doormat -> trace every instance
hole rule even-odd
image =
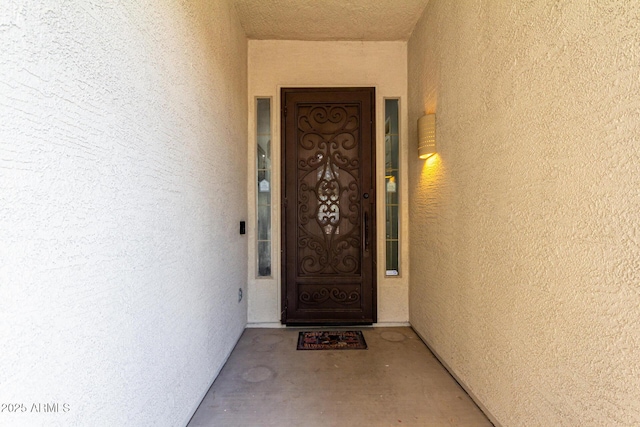
[[[340,350],[367,349],[367,344],[361,331],[313,331],[309,332],[300,332],[297,346],[297,350]]]

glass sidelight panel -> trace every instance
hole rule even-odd
[[[271,192],[272,188],[271,171],[271,98],[258,98],[256,104],[256,116],[257,176],[256,188],[257,192],[257,222],[256,226],[257,246],[257,277],[267,277],[271,276]]]
[[[399,99],[385,99],[385,200],[386,222],[386,275],[391,276],[396,276],[400,274],[399,265],[399,176]]]

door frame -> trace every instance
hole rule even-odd
[[[377,104],[377,86],[280,86],[278,91],[280,112],[280,180],[280,283],[279,289],[280,293],[280,323],[286,325],[295,325],[287,320],[287,287],[286,200],[285,196],[286,188],[285,182],[286,178],[286,118],[285,92],[321,92],[340,91],[345,92],[366,90],[371,92],[371,139],[370,186],[369,184],[371,221],[370,254],[372,264],[371,271],[371,318],[364,322],[353,321],[341,322],[298,322],[294,324],[307,324],[311,325],[330,324],[334,325],[363,324],[377,323],[378,306],[377,278],[378,274],[377,255],[378,232],[377,227],[378,205],[376,184],[377,180],[376,160],[377,156],[377,131],[376,126]]]

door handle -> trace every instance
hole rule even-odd
[[[366,210],[364,213],[364,248],[365,252],[369,252],[369,233],[368,214]]]

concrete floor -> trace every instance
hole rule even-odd
[[[492,424],[410,328],[362,328],[350,327],[345,330],[362,330],[368,345],[368,350],[297,351],[296,346],[299,329],[247,329],[190,422],[188,427],[219,426],[229,427],[298,426],[492,426]],[[340,329],[327,327],[323,330]]]

